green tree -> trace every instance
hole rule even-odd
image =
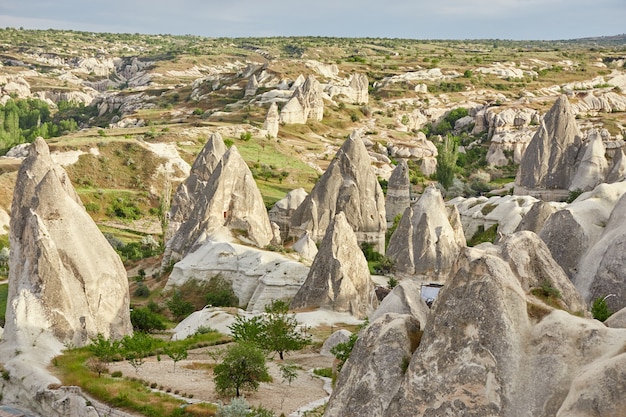
[[[110,363],[119,353],[120,355],[121,342],[113,340],[107,339],[100,333],[95,338],[90,341],[92,342],[89,346],[89,350],[98,358],[105,363]]]
[[[182,346],[172,347],[167,347],[164,351],[165,354],[173,360],[174,364],[174,373],[176,368],[176,364],[178,361],[186,359],[188,356],[188,352],[186,347],[181,345]]]
[[[152,332],[156,330],[165,330],[166,327],[160,315],[151,311],[151,310],[146,307],[142,307],[140,308],[135,308],[131,311],[130,316],[131,322],[135,330],[146,332]]]
[[[256,316],[249,319],[244,319],[239,316],[230,328],[234,340],[253,344],[264,350],[278,353],[281,360],[284,360],[284,353],[290,351],[298,350],[310,343],[310,338],[302,334],[298,329],[299,324],[296,319],[294,314],[288,314],[288,305],[285,301],[279,300],[274,300],[271,304],[265,307],[265,314],[262,316]]]
[[[179,290],[174,290],[171,299],[167,301],[166,305],[176,320],[180,321],[181,320],[186,317],[194,311],[194,307],[192,303],[188,301],[183,299],[181,294]]]
[[[271,381],[266,364],[266,360],[263,352],[253,345],[246,343],[235,343],[227,350],[222,362],[215,366],[214,371],[214,380],[217,391],[221,394],[233,395],[234,392],[237,398],[241,395],[241,391],[245,390],[256,391],[261,382],[267,382]]]
[[[437,167],[435,176],[438,182],[447,190],[452,184],[454,179],[456,163],[458,155],[456,139],[448,135],[443,140],[443,142],[437,146],[438,150],[437,161]]]

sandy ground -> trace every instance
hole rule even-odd
[[[230,398],[220,397],[215,391],[212,371],[207,364],[216,364],[208,352],[223,348],[227,345],[222,346],[202,348],[189,351],[188,358],[177,363],[174,370],[174,362],[168,357],[162,354],[160,363],[156,357],[147,358],[145,363],[141,366],[138,372],[126,361],[110,364],[109,368],[110,372],[121,371],[124,376],[137,378],[151,383],[155,383],[165,391],[169,388],[172,394],[178,391],[180,395],[186,395],[186,399],[191,402],[204,401],[216,403],[220,400],[224,403],[228,403]],[[283,413],[288,416],[300,408],[330,395],[324,388],[324,380],[312,375],[312,369],[332,366],[333,358],[321,356],[318,352],[311,348],[296,352],[286,353],[284,362],[299,365],[298,376],[290,385],[282,380],[278,364],[282,362],[277,356],[267,363],[273,382],[260,384],[258,391],[243,393],[246,399],[251,405],[262,406],[273,411],[277,415]],[[188,398],[191,393],[192,399]]]

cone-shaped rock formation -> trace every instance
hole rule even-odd
[[[99,333],[108,338],[119,338],[132,332],[129,313],[129,295],[127,275],[121,260],[84,209],[64,170],[52,161],[47,144],[43,139],[37,138],[31,146],[29,156],[23,161],[18,174],[12,206],[10,234],[9,291],[5,330],[2,339],[27,350],[50,342],[50,336],[63,344],[82,346]],[[45,350],[53,347],[44,345]]]
[[[377,301],[366,260],[359,246],[355,235],[347,221],[344,213],[339,213],[334,218],[326,233],[311,267],[306,280],[291,302],[291,309],[310,308],[324,308],[339,312],[348,312],[357,317],[364,318],[376,307]]]
[[[384,253],[384,243],[386,227],[384,195],[371,166],[371,160],[362,140],[357,133],[353,132],[338,151],[336,156],[310,193],[292,216],[289,234],[298,239],[305,231],[309,231],[314,241],[319,241],[324,237],[326,230],[336,213],[343,211],[348,222],[352,227],[360,243],[365,242],[372,243],[377,252]]]

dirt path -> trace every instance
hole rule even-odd
[[[177,363],[174,371],[174,362],[165,355],[161,355],[161,362],[155,357],[147,358],[146,362],[141,366],[137,373],[127,361],[110,364],[110,372],[121,371],[124,376],[137,378],[151,383],[156,383],[157,388],[165,392],[176,393],[191,402],[203,401],[216,403],[220,400],[226,404],[231,400],[217,395],[213,381],[212,365],[216,363],[207,352],[217,349],[216,347],[197,349],[190,351],[187,359]],[[290,385],[282,380],[278,365],[281,361],[277,358],[268,362],[269,372],[273,379],[272,383],[261,383],[258,391],[244,393],[246,400],[254,406],[262,406],[273,411],[277,415],[283,413],[287,416],[301,407],[327,396],[323,380],[312,375],[312,369],[332,366],[333,358],[325,357],[312,349],[308,349],[298,352],[291,352],[285,356],[284,363],[291,363],[299,365],[298,376]]]

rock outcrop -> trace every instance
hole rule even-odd
[[[353,104],[367,104],[369,100],[369,85],[367,75],[355,73],[351,75],[346,85],[339,86],[337,85],[329,85],[326,90],[328,94],[332,99],[336,99]]]
[[[389,155],[394,158],[410,159],[415,160],[420,162],[420,170],[425,176],[429,176],[435,173],[437,165],[436,158],[438,154],[436,146],[429,140],[428,140],[423,132],[418,132],[416,137],[408,141],[400,141],[396,140],[388,142],[387,147]]]
[[[168,225],[168,229],[165,241],[169,240],[177,232],[181,225],[188,220],[198,201],[203,195],[208,182],[211,175],[227,150],[220,133],[213,133],[196,158],[192,166],[189,177],[182,183],[178,187],[172,199],[171,207],[169,212]]]
[[[13,347],[15,351],[54,350],[65,344],[83,346],[99,333],[107,338],[118,339],[132,332],[129,313],[129,296],[126,272],[120,259],[85,210],[65,171],[52,162],[47,144],[43,139],[37,138],[30,147],[29,156],[23,161],[18,174],[11,211],[9,275],[9,293],[3,342]]]
[[[365,242],[371,243],[378,252],[384,253],[384,248],[386,225],[384,195],[371,166],[371,160],[361,138],[357,133],[353,132],[338,151],[336,156],[310,193],[292,215],[290,226],[289,235],[298,238],[307,230],[313,239],[318,242],[324,237],[326,230],[336,213],[343,211],[348,222],[352,227],[360,243]]]
[[[609,329],[597,321],[581,317],[551,307],[531,289],[549,287],[561,293],[560,307],[573,312],[585,307],[582,299],[564,273],[552,259],[543,242],[533,232],[522,232],[504,238],[500,246],[485,245],[480,248],[464,248],[446,286],[440,292],[416,349],[409,349],[413,340],[410,333],[397,331],[391,336],[390,315],[383,315],[363,331],[341,373],[327,408],[326,416],[361,415],[391,417],[404,415],[445,416],[449,415],[519,417],[531,415],[541,417],[578,415],[591,416],[594,410],[603,410],[604,415],[619,415],[626,405],[624,398],[625,388],[614,383],[624,371],[623,354],[626,331],[622,329]],[[386,357],[378,350],[385,345],[394,346],[394,359],[381,367],[376,365]],[[593,385],[582,383],[585,378],[595,381]],[[415,318],[407,314],[399,317]]]
[[[265,306],[275,299],[291,299],[298,291],[309,273],[309,269],[301,263],[280,254],[234,243],[208,240],[194,251],[175,264],[166,285],[168,289],[180,286],[191,280],[202,282],[209,282],[218,275],[230,284],[239,301],[239,306],[250,311],[263,311]]]
[[[276,223],[280,228],[281,237],[284,241],[289,235],[290,224],[291,218],[296,209],[301,205],[308,195],[303,188],[297,188],[287,193],[285,197],[275,203],[269,211],[268,213],[270,221]]]
[[[577,126],[574,113],[565,95],[561,95],[542,120],[539,128],[527,148],[522,159],[516,179],[516,189],[515,194],[527,194],[522,190],[568,190],[579,163],[579,154],[582,144],[582,134]]]
[[[248,167],[235,146],[231,146],[214,169],[208,181],[203,194],[196,202],[194,209],[186,222],[182,224],[178,231],[168,243],[166,251],[171,251],[171,259],[176,260],[185,256],[211,237],[221,237],[227,239],[238,238],[243,241],[259,247],[264,247],[269,244],[273,236],[273,232],[262,197]]]
[[[287,124],[304,124],[308,120],[321,121],[323,118],[323,113],[324,105],[322,97],[322,90],[320,84],[313,76],[309,76],[303,84],[296,87],[292,97],[282,109],[280,113],[280,122]]]
[[[278,106],[274,101],[270,106],[266,115],[265,121],[264,122],[263,129],[266,130],[269,137],[274,138],[278,136],[280,117],[278,110]]]
[[[582,152],[582,157],[578,168],[570,184],[569,189],[574,190],[588,191],[591,190],[604,181],[609,168],[608,163],[605,157],[606,150],[602,138],[599,131],[592,129],[588,133],[586,142]]]
[[[455,206],[446,207],[440,192],[435,187],[429,187],[415,203],[405,210],[396,230],[390,239],[386,255],[393,260],[395,269],[400,272],[412,275],[426,275],[434,279],[447,276],[461,249],[466,244],[458,212]]]
[[[356,237],[344,213],[341,212],[335,215],[320,245],[319,251],[313,262],[306,280],[291,302],[291,309],[318,308],[328,309],[339,312],[347,312],[358,318],[364,318],[373,311],[378,304],[369,272],[367,262],[358,244]]]
[[[409,169],[405,159],[400,159],[396,167],[393,171],[388,181],[387,192],[385,198],[386,217],[388,224],[393,222],[396,216],[404,213],[405,209],[410,206],[410,192]]]
[[[626,193],[619,200],[612,211],[600,239],[579,259],[577,272],[573,280],[575,284],[587,302],[591,304],[596,298],[602,298],[610,294],[616,295],[605,299],[611,311],[616,311],[626,307],[626,272],[623,267],[626,260]]]

